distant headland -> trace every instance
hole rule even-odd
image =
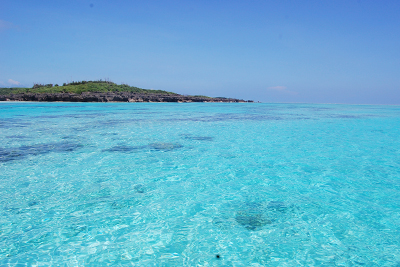
[[[57,84],[36,84],[31,88],[0,88],[0,101],[27,101],[50,102],[254,102],[251,100],[245,100],[222,97],[211,97],[199,95],[192,96],[182,95],[176,93],[159,90],[154,90],[144,89],[123,84],[119,85],[109,81],[97,80],[99,81],[84,81],[65,83],[61,86]]]

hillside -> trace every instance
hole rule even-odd
[[[134,87],[124,84],[118,85],[112,82],[99,80],[101,81],[83,81],[79,82],[65,83],[61,86],[50,84],[36,84],[31,88],[0,88],[0,101],[28,101],[51,102],[59,101],[62,102],[254,102],[230,98],[218,97],[216,98],[204,96],[186,96],[162,90],[151,90]]]
[[[169,94],[174,95],[175,93],[165,91],[161,90],[153,90],[145,89],[134,87],[124,84],[118,85],[112,82],[99,80],[101,81],[83,81],[77,82],[65,83],[61,86],[50,84],[36,84],[31,88],[0,88],[0,95],[20,94],[25,93],[33,93],[40,94],[45,93],[49,94],[60,93],[65,93],[80,94],[84,92],[103,92],[101,93],[110,92],[126,92],[146,94]]]

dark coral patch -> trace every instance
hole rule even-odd
[[[185,136],[184,138],[188,140],[201,141],[213,141],[214,139],[213,137],[203,136]]]
[[[268,203],[256,202],[247,202],[242,205],[238,210],[235,217],[236,222],[243,226],[248,230],[253,231],[260,230],[264,226],[268,224],[276,223],[285,219],[288,210],[288,206],[284,202],[278,201],[272,201]]]
[[[137,147],[138,146],[131,146],[120,145],[107,149],[101,151],[103,152],[116,152],[127,153],[131,153],[136,152],[144,148],[145,148],[145,146],[141,146]]]
[[[237,222],[248,230],[253,231],[261,229],[264,225],[271,224],[272,222],[265,212],[263,208],[263,205],[258,203],[245,203],[237,212],[235,218]]]
[[[134,190],[138,193],[144,193],[145,191],[145,189],[143,185],[142,184],[138,184],[134,186]]]
[[[162,151],[169,151],[181,148],[184,147],[181,144],[177,143],[167,143],[160,142],[156,143],[152,143],[148,145],[149,148],[153,150]]]
[[[285,205],[286,204],[280,201],[272,201],[268,203],[267,208],[268,209],[273,211],[286,212],[287,208],[289,208]]]
[[[126,153],[130,153],[148,150],[163,151],[170,151],[184,147],[180,144],[176,143],[165,143],[159,142],[157,143],[152,143],[148,145],[144,146],[138,146],[118,145],[111,148],[102,150],[102,152],[115,152]]]
[[[29,137],[20,135],[9,135],[11,136],[6,136],[6,138],[13,139],[29,139]]]
[[[83,147],[83,145],[82,144],[67,142],[59,142],[61,143],[52,144],[49,148],[48,152],[56,152],[60,153],[65,152],[71,152]]]
[[[25,158],[29,156],[33,156],[38,155],[45,154],[53,152],[59,153],[68,152],[72,152],[84,146],[78,143],[66,142],[59,142],[57,143],[49,143],[25,146],[14,148],[0,148],[0,162],[6,162]]]

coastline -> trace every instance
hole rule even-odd
[[[217,97],[218,98],[199,96],[187,96],[176,94],[152,94],[128,92],[82,92],[81,94],[71,93],[24,93],[4,95],[0,95],[0,101],[18,101],[41,102],[179,102],[183,103],[194,102],[217,102],[240,103],[254,102],[255,101],[231,98]]]

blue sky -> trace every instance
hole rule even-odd
[[[35,83],[61,83],[69,81],[107,79],[117,83],[125,83],[143,88],[167,90],[183,94],[233,97],[268,102],[352,103],[361,104],[400,104],[400,1],[339,1],[286,1],[234,1],[190,1],[106,1],[98,0],[40,1],[0,0],[0,87],[23,86],[31,87]]]

